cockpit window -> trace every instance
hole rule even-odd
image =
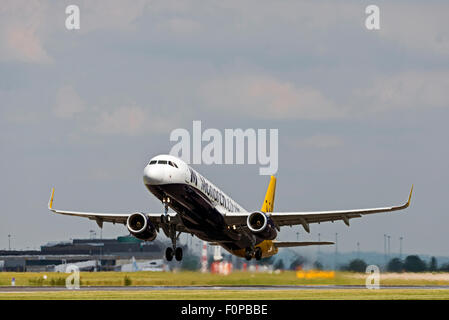
[[[178,166],[174,162],[166,160],[153,160],[149,162],[150,166],[152,164],[156,164],[169,165],[173,167],[178,168]]]
[[[176,164],[174,162],[170,161],[168,161],[169,165],[174,167],[177,168]]]

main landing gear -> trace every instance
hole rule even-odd
[[[260,247],[256,247],[255,249],[250,248],[246,248],[245,253],[245,259],[249,261],[254,257],[257,261],[261,260],[262,256],[262,251]]]
[[[170,198],[163,198],[164,208],[164,213],[161,218],[162,227],[166,235],[170,238],[172,243],[172,247],[168,247],[165,252],[165,256],[168,261],[172,261],[174,256],[177,261],[181,261],[183,256],[183,252],[181,247],[176,247],[176,243],[181,233],[180,231],[176,236],[176,225],[170,223],[170,218],[168,215],[168,205],[170,202]]]
[[[168,261],[172,261],[172,260],[174,256],[177,261],[181,261],[183,256],[183,253],[182,248],[178,247],[174,249],[171,247],[169,247],[166,249],[165,256],[167,260]]]
[[[176,233],[176,227],[173,223],[169,227],[169,236],[172,242],[172,247],[168,247],[166,250],[165,255],[167,261],[172,261],[172,260],[174,256],[177,261],[181,261],[183,256],[183,252],[181,247],[177,247],[176,244],[178,238],[181,233],[180,231],[177,236]]]

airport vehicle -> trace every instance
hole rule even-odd
[[[150,160],[144,170],[143,181],[148,190],[164,204],[164,213],[148,213],[144,212],[126,213],[95,213],[58,210],[53,208],[54,188],[47,207],[54,213],[88,218],[95,221],[101,229],[104,222],[120,223],[126,225],[130,233],[138,239],[149,241],[154,240],[161,229],[171,240],[173,246],[167,248],[165,254],[166,259],[170,261],[175,257],[179,262],[182,258],[182,248],[177,247],[177,240],[182,232],[189,233],[201,239],[222,247],[234,255],[250,260],[254,258],[258,260],[278,253],[278,248],[317,245],[330,245],[334,242],[281,242],[275,240],[282,226],[302,225],[306,232],[310,232],[310,224],[341,220],[349,227],[350,219],[362,217],[363,215],[400,210],[407,208],[410,204],[413,185],[407,202],[403,205],[377,208],[328,211],[304,212],[273,212],[276,184],[276,178],[272,175],[261,209],[248,211],[182,160],[170,155],[158,155]],[[175,213],[168,213],[169,207]]]

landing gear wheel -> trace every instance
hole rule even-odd
[[[252,250],[246,249],[245,254],[245,258],[248,262],[249,261],[252,259],[253,255],[253,254]]]
[[[172,261],[174,254],[174,250],[170,247],[169,247],[166,249],[165,256],[167,260],[168,261]]]
[[[254,255],[257,261],[258,259],[258,261],[261,260],[262,256],[262,251],[260,247],[258,247],[255,249],[255,253]]]
[[[175,249],[175,257],[177,261],[181,261],[183,256],[183,252],[181,247],[179,247]]]

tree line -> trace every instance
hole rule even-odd
[[[432,256],[428,263],[422,259],[417,255],[409,255],[403,260],[399,258],[392,258],[386,265],[385,269],[389,272],[449,272],[449,263],[446,263],[438,267],[438,263],[436,258]],[[350,261],[348,265],[343,266],[341,269],[343,270],[357,272],[365,272],[367,264],[364,260],[360,259],[355,259]]]

